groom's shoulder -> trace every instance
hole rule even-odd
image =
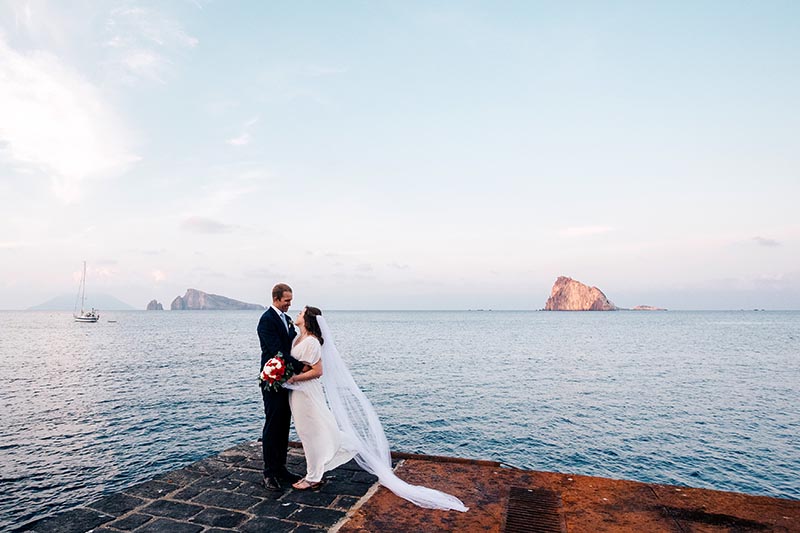
[[[268,307],[261,316],[259,320],[259,324],[263,323],[271,318],[271,309],[272,308]]]

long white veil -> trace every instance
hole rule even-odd
[[[434,509],[455,510],[464,512],[468,510],[458,498],[437,490],[410,484],[398,478],[392,470],[390,448],[378,416],[370,402],[357,385],[337,349],[330,329],[324,317],[318,314],[317,319],[324,342],[322,347],[323,374],[322,379],[328,403],[340,429],[345,435],[348,447],[352,445],[355,449],[357,463],[365,470],[377,476],[381,484],[397,495],[421,507]]]

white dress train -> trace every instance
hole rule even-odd
[[[290,385],[289,400],[296,431],[302,443],[307,465],[306,480],[313,483],[321,481],[324,473],[345,463],[354,457],[355,452],[346,448],[346,439],[340,430],[334,417],[327,404],[322,383],[319,377]],[[291,356],[308,365],[315,365],[320,361],[322,349],[317,338],[309,336],[293,346]]]

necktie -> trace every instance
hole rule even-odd
[[[280,315],[284,325],[288,333],[288,324],[287,322],[285,313],[281,313],[281,315]]]

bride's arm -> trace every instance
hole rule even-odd
[[[304,371],[291,377],[286,383],[292,384],[320,377],[323,375],[322,361],[320,360],[314,365],[310,367],[310,370]]]

